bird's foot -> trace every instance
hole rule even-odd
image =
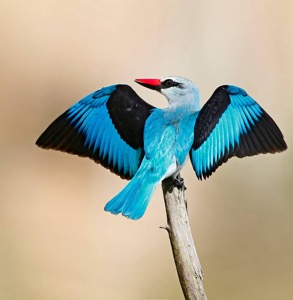
[[[179,173],[176,177],[176,178],[173,179],[173,182],[174,186],[178,188],[179,189],[184,188],[182,189],[186,190],[186,188],[184,184],[184,180],[180,175]]]
[[[171,177],[166,178],[163,182],[165,185],[175,187],[179,189],[183,189],[186,190],[186,188],[184,184],[184,180],[180,175],[179,173],[175,178]]]

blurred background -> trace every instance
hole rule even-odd
[[[283,132],[289,147],[287,152],[276,155],[264,155],[243,159],[233,159],[223,166],[207,181],[198,182],[189,162],[182,173],[186,184],[190,220],[195,241],[205,275],[204,285],[209,299],[273,299],[284,300],[293,299],[293,202],[292,144],[293,80],[293,4],[291,0],[275,1],[242,0],[204,1],[162,1],[50,0],[2,1],[0,3],[0,38],[1,90],[0,133],[1,137],[0,160],[1,181],[0,208],[0,299],[56,300],[105,299],[183,299],[174,264],[167,234],[158,227],[167,224],[160,186],[157,190],[144,217],[138,222],[104,212],[103,206],[125,186],[126,182],[89,160],[57,152],[41,150],[34,145],[36,139],[53,120],[79,99],[98,88],[115,83],[130,84],[141,96],[152,104],[162,107],[167,104],[163,97],[134,83],[134,78],[178,75],[190,78],[200,87],[203,104],[220,84],[232,84],[240,86],[247,90],[275,120]]]

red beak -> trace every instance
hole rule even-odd
[[[135,79],[135,83],[136,82],[145,87],[155,90],[160,91],[161,87],[161,83],[160,79]]]

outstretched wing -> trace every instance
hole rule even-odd
[[[154,107],[147,103],[138,96],[130,86],[126,85],[112,85],[114,86],[105,87],[87,96],[71,107],[54,121],[44,132],[35,143],[40,147],[46,149],[53,149],[90,158],[99,163],[121,177],[128,179],[132,178],[138,169],[144,154],[143,145],[143,132],[145,122]]]
[[[224,163],[230,158],[234,156],[240,157],[251,156],[263,153],[274,153],[284,151],[287,147],[280,129],[269,115],[241,88],[229,85],[218,87],[211,97],[201,110],[196,121],[194,132],[194,142],[190,152],[192,164],[198,178],[200,179],[209,177],[220,165]]]

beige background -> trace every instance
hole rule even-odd
[[[103,212],[103,206],[127,183],[89,160],[51,151],[44,151],[34,146],[35,140],[52,120],[85,95],[105,85],[116,83],[131,84],[139,94],[154,105],[162,106],[167,103],[160,95],[135,84],[132,79],[142,77],[164,77],[168,75],[180,75],[193,79],[201,89],[203,104],[218,85],[229,83],[243,87],[272,115],[284,133],[289,149],[286,153],[231,160],[206,182],[198,182],[189,163],[182,174],[186,181],[190,220],[205,276],[204,284],[209,299],[271,299],[286,300],[293,299],[293,233],[292,169],[293,55],[293,1],[277,1],[238,0],[208,1],[173,1],[169,0],[77,1],[54,0],[36,1],[2,1],[0,9],[0,73],[1,91],[0,132],[1,139],[0,158],[1,183],[0,216],[0,299],[56,300],[129,299],[183,299],[177,278],[167,234],[158,227],[166,223],[161,191],[159,187],[144,217],[137,222]]]

